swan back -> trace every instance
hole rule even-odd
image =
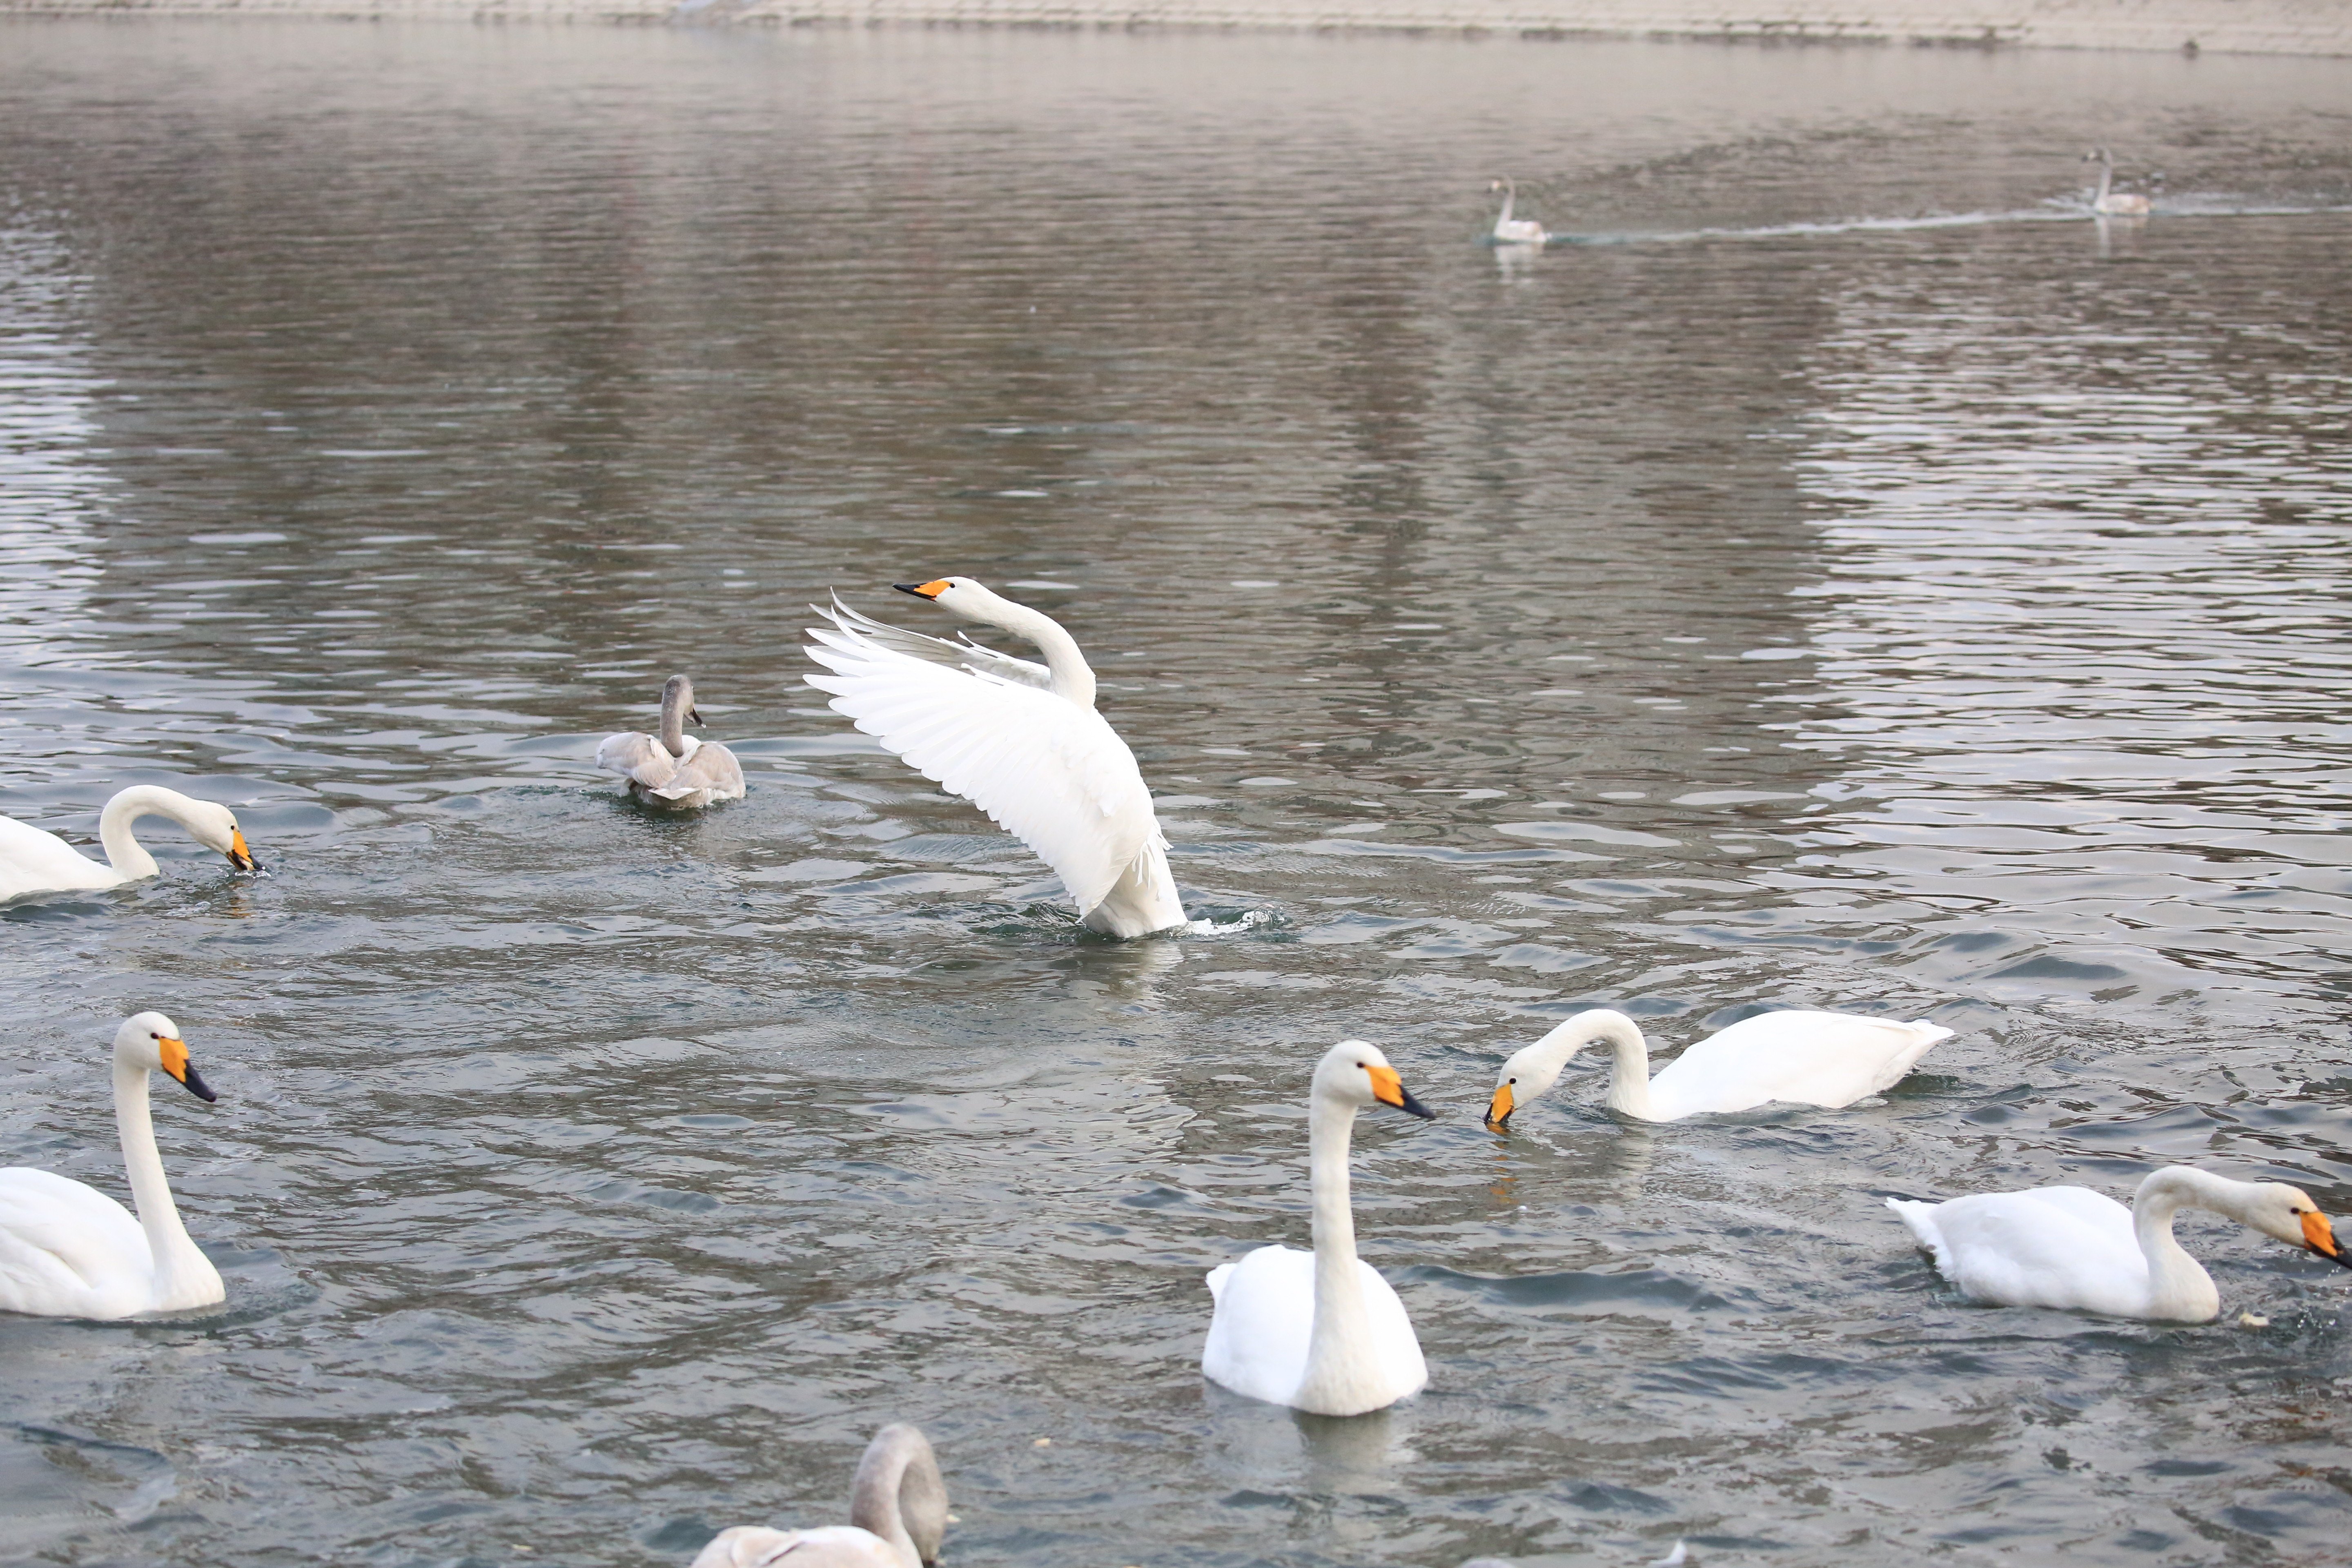
[[[1954,1031],[1925,1020],[1898,1021],[1808,1010],[1777,1010],[1745,1018],[1689,1047],[1650,1081],[1656,1120],[1674,1120],[1693,1114],[1737,1111],[1775,1102],[1835,1109],[1848,1106],[1897,1084],[1927,1052]]]

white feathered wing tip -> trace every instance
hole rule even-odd
[[[829,705],[944,790],[967,799],[1023,842],[1056,873],[1089,927],[1125,939],[1180,926],[1186,919],[1166,862],[1166,843],[1133,753],[1102,717],[1043,688],[1043,668],[987,650],[887,627],[839,605],[834,611],[811,606],[832,624],[810,628],[809,656],[830,673],[805,676],[809,685],[832,695]]]

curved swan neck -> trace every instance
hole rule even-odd
[[[2174,1239],[2173,1226],[2179,1209],[2187,1206],[2201,1207],[2231,1218],[2243,1218],[2239,1184],[2191,1167],[2171,1167],[2153,1173],[2139,1184],[2132,1203],[2135,1235],[2148,1267],[2151,1312],[2158,1317],[2192,1321],[2210,1320],[2219,1310],[2219,1293],[2206,1269]]]
[[[110,867],[131,880],[153,876],[158,868],[155,861],[134,838],[131,827],[139,817],[151,814],[167,816],[187,827],[194,826],[185,808],[189,798],[160,786],[131,786],[117,793],[107,804],[101,815],[100,837]]]
[[[878,1434],[863,1457],[852,1485],[851,1522],[883,1539],[900,1559],[904,1568],[919,1568],[938,1558],[947,1519],[947,1499],[944,1482],[929,1443],[916,1427],[895,1423]]]
[[[1649,1086],[1649,1054],[1644,1035],[1630,1017],[1612,1010],[1598,1009],[1569,1020],[1578,1027],[1574,1037],[1580,1045],[1598,1041],[1611,1046],[1613,1060],[1606,1103],[1610,1109],[1645,1121],[1655,1121]]]
[[[118,1060],[113,1064],[112,1083],[120,1142],[140,1225],[146,1237],[154,1267],[153,1295],[158,1301],[170,1300],[189,1255],[202,1256],[187,1234],[172,1196],[152,1130],[148,1069]]]
[[[1054,620],[1034,608],[1000,599],[990,609],[987,622],[1027,639],[1042,651],[1051,679],[1052,691],[1081,707],[1093,708],[1096,695],[1096,679],[1074,638]]]
[[[1505,176],[1500,182],[1505,191],[1505,200],[1496,221],[1496,227],[1498,231],[1512,220],[1515,206],[1516,192],[1514,181]]]
[[[2103,148],[2097,158],[2098,169],[2095,192],[2093,204],[2095,207],[2103,205],[2109,197],[2113,168],[2112,160]]]

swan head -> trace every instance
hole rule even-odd
[[[2236,1218],[2271,1237],[2315,1254],[2343,1268],[2352,1268],[2352,1254],[2334,1236],[2331,1221],[2303,1190],[2284,1183],[2247,1184],[2247,1194]]]
[[[665,683],[662,706],[665,712],[677,710],[688,721],[700,726],[705,722],[695,705],[692,683],[688,675],[672,675]]]
[[[118,1031],[112,1047],[117,1062],[146,1071],[162,1071],[183,1084],[191,1093],[208,1103],[215,1100],[216,1095],[204,1081],[189,1059],[188,1048],[176,1025],[161,1012],[147,1011],[126,1019]]]
[[[1315,1097],[1361,1109],[1382,1103],[1428,1121],[1436,1115],[1405,1090],[1399,1075],[1378,1048],[1361,1040],[1347,1040],[1332,1047],[1318,1064],[1313,1088]]]
[[[226,807],[216,803],[191,799],[183,808],[182,821],[197,842],[224,855],[236,870],[250,872],[258,869],[257,862],[252,855],[233,813]]]
[[[2087,163],[2112,164],[2113,160],[2109,149],[2103,147],[2098,147],[2084,153],[2082,161]]]
[[[1553,1087],[1564,1068],[1567,1054],[1556,1050],[1552,1036],[1525,1047],[1509,1058],[1499,1069],[1485,1121],[1496,1131],[1506,1130],[1509,1118],[1519,1106],[1544,1094]]]
[[[949,576],[920,584],[894,584],[896,590],[929,600],[964,619],[986,623],[996,621],[1003,608],[1011,604],[976,580],[961,576]]]

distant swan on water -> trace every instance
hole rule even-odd
[[[219,1274],[187,1234],[173,1199],[156,1145],[151,1113],[149,1074],[162,1070],[205,1102],[216,1098],[193,1066],[177,1026],[159,1012],[142,1012],[123,1021],[112,1045],[112,1089],[121,1148],[137,1212],[136,1217],[112,1198],[81,1182],[28,1166],[0,1170],[0,1310],[45,1316],[117,1320],[142,1312],[192,1308],[223,1301],[226,1292]]]
[[[1697,1114],[1738,1112],[1778,1102],[1840,1109],[1896,1084],[1929,1049],[1954,1031],[1921,1019],[1905,1022],[1818,1011],[1778,1010],[1749,1016],[1690,1047],[1654,1078],[1649,1075],[1647,1041],[1633,1019],[1612,1009],[1592,1009],[1574,1015],[1536,1043],[1511,1056],[1499,1070],[1486,1120],[1500,1130],[1517,1108],[1551,1089],[1570,1057],[1590,1043],[1608,1044],[1614,1055],[1607,1101],[1610,1109],[1643,1121],[1665,1122]]]
[[[2091,211],[2099,216],[2147,216],[2151,210],[2151,201],[2146,195],[2112,192],[2113,162],[2110,151],[2103,146],[2085,153],[2083,161],[2098,164],[2097,185],[2091,203]]]
[[[1278,1245],[1261,1247],[1207,1276],[1214,1305],[1201,1364],[1205,1377],[1241,1394],[1318,1415],[1345,1416],[1374,1412],[1418,1392],[1428,1382],[1425,1362],[1404,1307],[1386,1279],[1355,1252],[1349,1152],[1358,1110],[1382,1103],[1427,1120],[1434,1115],[1408,1093],[1381,1052],[1363,1041],[1349,1040],[1332,1047],[1318,1063],[1308,1097],[1309,1173],[1313,1251],[1304,1253]]]
[[[935,1568],[950,1515],[947,1491],[931,1447],[917,1426],[896,1422],[880,1429],[865,1451],[853,1479],[849,1525],[791,1531],[741,1525],[720,1531],[694,1560],[693,1568]]]
[[[967,620],[1013,632],[1043,650],[1043,667],[966,641],[951,642],[884,625],[836,603],[806,653],[831,673],[804,676],[809,685],[833,695],[830,706],[946,791],[969,800],[1024,843],[1059,876],[1087,927],[1124,940],[1171,929],[1186,921],[1150,796],[1131,750],[1094,707],[1097,679],[1071,635],[1040,611],[1003,599],[973,579],[948,577],[898,588]]]
[[[672,809],[697,809],[714,803],[741,798],[747,792],[740,763],[727,747],[683,734],[686,721],[701,723],[689,679],[683,674],[671,676],[664,686],[659,736],[636,731],[611,734],[598,746],[597,764],[626,777],[628,794],[644,805]]]
[[[1516,188],[1514,180],[1507,176],[1492,180],[1488,188],[1490,194],[1499,193],[1504,195],[1504,202],[1491,232],[1494,243],[1508,245],[1543,245],[1549,237],[1538,221],[1514,216]]]
[[[240,872],[257,869],[233,814],[227,807],[159,786],[136,785],[120,791],[109,800],[100,816],[100,837],[108,858],[104,864],[89,859],[56,835],[8,817],[0,817],[0,900],[48,891],[110,888],[156,875],[159,866],[131,834],[132,824],[143,815],[163,816],[182,824],[199,843],[224,855]]]
[[[1941,1203],[1887,1199],[1945,1277],[1973,1300],[1996,1305],[2081,1310],[2128,1318],[2184,1322],[2207,1322],[2220,1312],[2219,1292],[2208,1272],[2173,1237],[2174,1216],[2182,1206],[2204,1208],[2352,1269],[2327,1218],[2303,1190],[2284,1184],[2236,1182],[2190,1166],[2158,1169],[2141,1182],[2129,1209],[2100,1193],[2073,1185],[1964,1196]]]

